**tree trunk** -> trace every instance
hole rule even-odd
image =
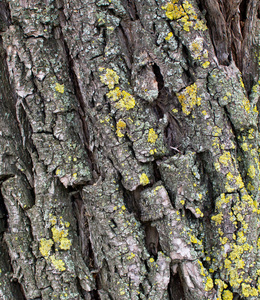
[[[71,1],[63,0],[0,0],[0,222],[1,241],[0,299],[94,299],[109,300],[150,299],[155,300],[260,299],[260,248],[259,229],[260,199],[259,128],[258,111],[260,88],[259,74],[260,54],[260,9],[258,0],[121,0]]]

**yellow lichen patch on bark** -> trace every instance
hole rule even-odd
[[[212,278],[208,276],[207,279],[205,287],[205,291],[210,291],[213,287],[214,286]]]
[[[167,36],[165,38],[166,42],[167,40],[168,42],[173,35],[172,31],[171,33],[170,31]]]
[[[144,185],[142,186],[149,184],[150,180],[149,182],[149,179],[145,173],[142,173],[140,177],[140,184]]]
[[[120,119],[117,123],[116,127],[117,125],[116,133],[118,137],[122,137],[125,135],[121,132],[121,128],[122,129],[126,128],[126,123],[122,120]]]
[[[52,239],[44,239],[44,238],[40,240],[40,245],[39,249],[41,253],[44,257],[48,257],[50,253],[51,248],[54,243]]]
[[[232,300],[233,298],[233,293],[232,292],[228,290],[224,290],[222,296],[222,300]]]
[[[72,244],[70,240],[67,238],[61,238],[60,241],[60,246],[59,244],[60,249],[65,250],[69,250]]]
[[[203,39],[199,37],[197,37],[189,46],[189,48],[193,57],[193,58],[197,60],[201,58],[202,53],[203,49]]]
[[[116,106],[117,108],[122,110],[123,109],[129,110],[135,107],[135,100],[133,96],[129,93],[123,90],[122,92],[119,87],[117,87],[113,90],[112,90],[106,94],[108,98],[110,98],[114,101],[116,102]]]
[[[184,114],[189,115],[194,107],[195,105],[200,106],[201,104],[201,98],[199,97],[197,97],[197,87],[196,83],[193,84],[187,87],[182,91],[181,92],[176,94],[179,101],[182,106],[182,110]]]
[[[158,133],[157,135],[153,128],[150,128],[149,131],[148,136],[148,140],[146,140],[150,143],[155,143],[158,138]]]
[[[183,29],[184,30],[188,32],[190,31],[190,27],[194,28],[195,30],[199,30],[203,31],[207,29],[207,27],[203,21],[202,20],[198,20],[198,16],[196,12],[191,3],[186,0],[181,4],[178,4],[179,0],[172,0],[165,5],[167,6],[162,6],[162,9],[166,11],[165,13],[166,17],[170,19],[171,20],[176,20],[182,22],[180,23]]]
[[[252,165],[248,168],[248,172],[247,175],[253,179],[256,175],[256,171],[254,166]]]
[[[51,261],[53,265],[56,269],[60,271],[64,271],[66,270],[65,265],[65,263],[61,260],[56,259],[55,256],[56,255],[51,255],[53,256],[50,256]]]
[[[129,93],[123,90],[122,93],[122,97],[119,101],[116,106],[120,109],[126,108],[124,109],[129,110],[133,108],[134,108],[135,104],[135,100],[133,96]]]
[[[55,88],[56,91],[60,93],[64,93],[64,84],[62,84],[56,83]]]
[[[212,220],[215,221],[216,226],[217,225],[220,225],[223,219],[223,213],[220,213],[216,215],[211,217]]]
[[[109,89],[113,89],[115,85],[119,83],[119,78],[120,78],[114,70],[107,68],[106,71],[106,73],[102,75],[100,75],[100,78],[101,82],[108,86]],[[103,68],[98,69],[101,71],[102,71],[105,69]]]

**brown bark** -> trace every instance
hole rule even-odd
[[[259,82],[259,2],[255,0],[245,1],[146,0],[44,1],[0,1],[0,231],[1,238],[0,273],[0,298],[5,299],[151,299],[155,300],[258,299],[260,294],[259,251],[259,130],[258,112],[260,87]]]

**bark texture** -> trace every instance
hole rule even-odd
[[[131,299],[174,300],[204,300],[260,299],[260,243],[259,234],[260,215],[259,113],[260,15],[259,0],[172,0],[168,2],[164,0],[44,0],[0,0],[0,248],[0,299],[74,299],[127,300]]]

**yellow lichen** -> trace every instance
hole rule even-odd
[[[207,276],[207,279],[205,287],[205,291],[208,291],[212,289],[214,285],[213,286],[213,281],[211,277]]]
[[[207,30],[207,27],[203,20],[197,20],[194,27],[195,30],[203,31]]]
[[[217,172],[218,170],[218,173],[221,169],[221,167],[219,163],[216,162],[215,161],[214,166]]]
[[[193,57],[195,58],[193,59],[200,59],[201,55],[202,55],[203,47],[203,39],[198,37],[190,44],[189,48]]]
[[[113,89],[115,85],[119,83],[119,78],[120,78],[114,70],[107,68],[106,71],[106,73],[102,75],[100,75],[100,78],[101,82],[108,86],[109,89]],[[104,71],[102,69],[101,67],[100,71]]]
[[[243,88],[245,88],[242,78],[241,76],[239,80],[240,80],[240,83]]]
[[[233,298],[233,293],[232,292],[228,290],[224,290],[222,296],[222,300],[232,300]]]
[[[254,192],[255,188],[251,183],[250,181],[247,186],[248,191],[252,192],[253,190]]]
[[[56,91],[60,93],[64,93],[64,84],[62,84],[56,83],[55,88]]]
[[[242,101],[242,102],[247,113],[251,112],[250,111],[250,103],[247,97],[244,97]]]
[[[200,217],[203,217],[204,215],[199,208],[196,208],[196,212],[199,216],[200,214]]]
[[[40,240],[40,245],[39,249],[41,253],[44,257],[48,257],[50,253],[51,248],[54,243],[52,239],[48,239],[48,240],[43,238],[43,239]]]
[[[256,175],[256,171],[254,166],[252,165],[248,168],[248,172],[247,175],[253,179]]]
[[[236,177],[236,184],[239,188],[243,188],[244,187],[244,183],[240,174]]]
[[[230,172],[228,173],[227,174],[227,180],[230,180],[234,177],[232,173]]]
[[[249,133],[248,138],[250,139],[254,139],[254,129],[252,128],[248,131]]]
[[[112,100],[116,102],[116,106],[117,108],[122,110],[123,109],[129,110],[135,107],[135,100],[133,96],[129,93],[123,90],[122,92],[117,86],[116,88],[112,90],[106,94],[108,98],[112,98]]]
[[[162,9],[166,10],[166,16],[171,20],[175,20],[179,19],[184,16],[186,15],[183,8],[175,3],[178,3],[178,1],[174,0],[170,1],[172,2],[167,3],[165,7],[162,7]]]
[[[120,119],[117,123],[116,127],[117,126],[116,132],[118,137],[122,137],[125,135],[121,132],[121,128],[122,129],[126,128],[126,123],[122,120]]]
[[[165,38],[166,42],[167,40],[168,42],[173,35],[172,31],[171,33],[170,31],[167,36]]]
[[[215,223],[216,225],[221,224],[221,223],[223,219],[223,213],[220,213],[216,215],[211,217],[212,220],[216,222]]]
[[[232,161],[231,160],[231,155],[229,151],[225,151],[219,158],[219,162],[225,166],[228,166],[228,162]]]
[[[60,240],[60,246],[59,244],[60,249],[65,250],[69,250],[72,244],[70,240],[67,238],[62,237]]]
[[[122,93],[122,97],[119,101],[119,103],[117,103],[117,107],[121,109],[125,108],[127,110],[134,108],[135,104],[135,100],[132,95],[127,92],[123,90]]]
[[[258,290],[256,288],[252,287],[248,284],[244,283],[242,283],[242,292],[245,297],[256,296],[258,296]]]
[[[166,10],[165,14],[167,18],[181,22],[180,24],[182,25],[183,30],[190,32],[190,27],[192,27],[196,30],[206,30],[207,28],[203,21],[199,20],[196,12],[191,3],[190,4],[187,0],[183,1],[183,4],[178,4],[179,0],[172,0],[165,5],[167,6],[163,6],[162,9]]]
[[[208,68],[210,64],[210,63],[211,62],[207,61],[203,63],[202,66],[204,68]]]
[[[65,263],[61,260],[56,259],[55,256],[56,255],[51,255],[53,256],[50,256],[51,261],[55,268],[60,271],[64,271],[66,270],[65,265]]]
[[[220,127],[216,126],[214,126],[213,129],[212,133],[214,137],[215,135],[216,137],[221,135],[222,133],[222,129]]]
[[[154,155],[157,151],[156,147],[155,149],[152,149],[148,152],[152,155]]]
[[[144,185],[142,186],[149,184],[149,179],[145,173],[142,173],[140,177],[140,184]]]
[[[149,131],[148,136],[148,140],[146,140],[150,143],[155,143],[158,138],[158,133],[157,135],[153,128],[150,128]]]
[[[135,256],[135,255],[136,254],[132,253],[126,258],[129,260],[133,259]]]
[[[241,146],[241,147],[243,150],[244,151],[248,151],[248,147],[247,143],[243,143]]]
[[[108,98],[110,98],[114,101],[118,100],[121,96],[122,92],[121,94],[121,91],[119,87],[116,87],[116,88],[110,91],[106,94]]]
[[[57,223],[57,219],[56,216],[51,217],[53,216],[51,215],[50,214],[51,219],[50,217],[50,222],[53,226]]]
[[[61,229],[56,227],[52,227],[51,231],[52,231],[53,236],[53,240],[56,242],[58,242],[62,239],[61,238],[67,237],[68,235],[68,230]]]
[[[180,93],[176,93],[177,97],[179,101],[182,106],[182,110],[184,114],[189,115],[191,112],[194,106],[197,105],[197,106],[201,105],[201,98],[199,97],[197,97],[197,87],[196,83],[193,84],[187,87],[182,91]]]

